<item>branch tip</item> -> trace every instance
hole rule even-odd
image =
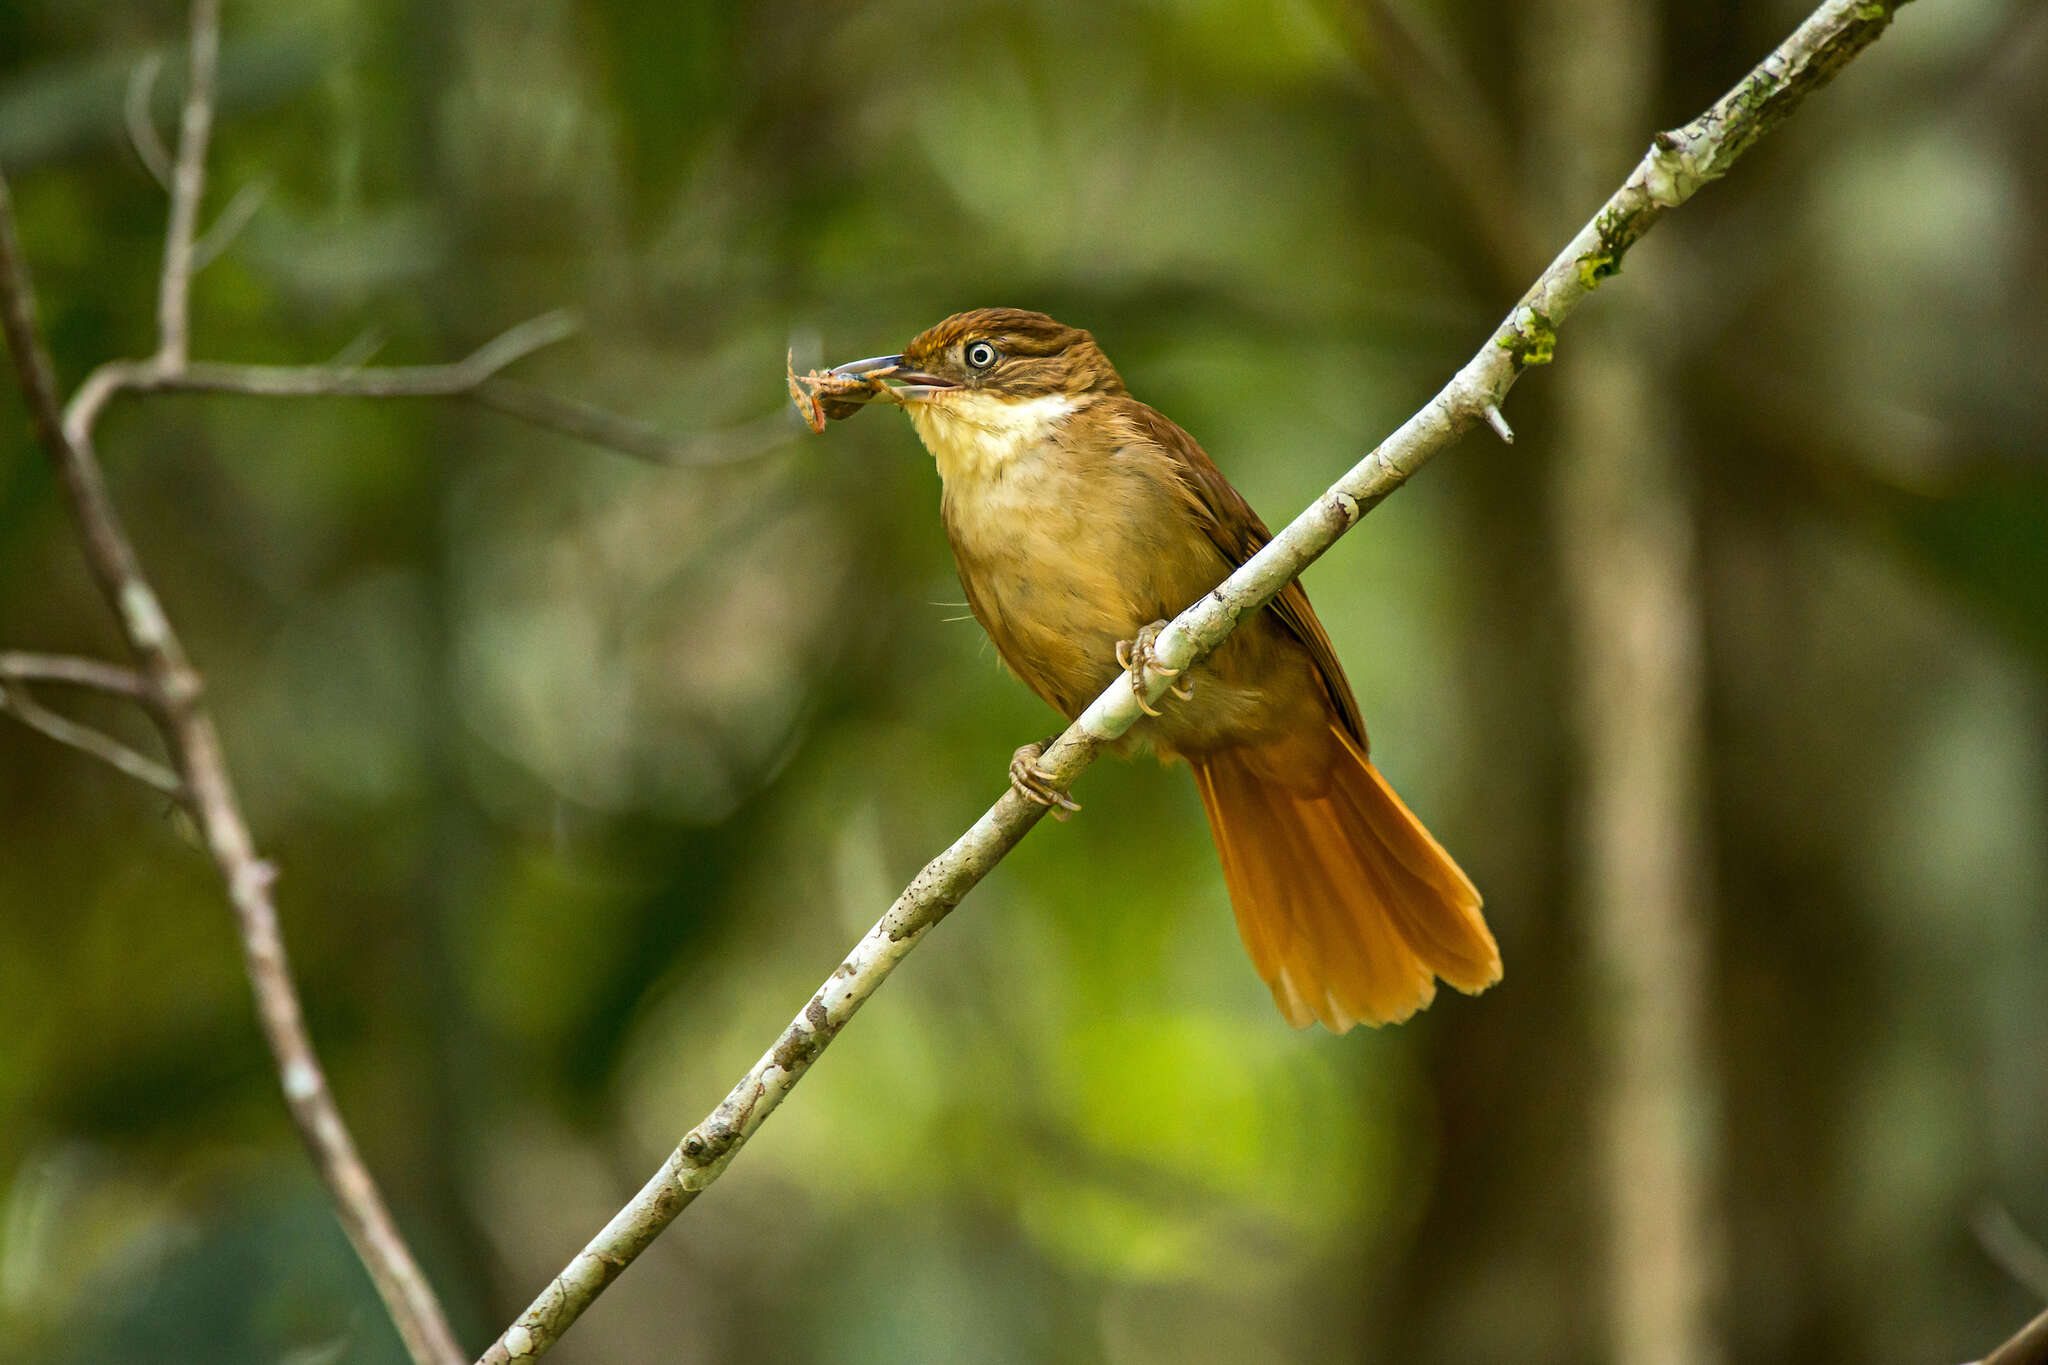
[[[1489,402],[1483,407],[1483,414],[1486,422],[1503,443],[1514,444],[1515,435],[1497,403]]]

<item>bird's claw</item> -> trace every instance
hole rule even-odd
[[[1047,808],[1056,820],[1065,821],[1071,812],[1079,811],[1081,806],[1055,785],[1053,777],[1038,762],[1050,740],[1021,746],[1013,753],[1009,768],[1011,786],[1024,798]]]
[[[1150,673],[1169,679],[1178,678],[1185,671],[1181,668],[1170,668],[1155,662],[1153,652],[1157,639],[1168,623],[1162,619],[1142,627],[1133,640],[1118,642],[1115,647],[1115,659],[1126,674],[1139,707],[1147,716],[1160,717],[1163,713],[1150,704],[1147,695]],[[1167,691],[1184,701],[1192,699],[1192,682],[1170,684]]]

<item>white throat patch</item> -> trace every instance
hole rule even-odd
[[[965,390],[939,394],[928,400],[906,405],[915,430],[934,458],[943,480],[983,478],[1047,438],[1074,409],[1074,399],[1058,393],[1026,399],[1013,399],[982,391]]]

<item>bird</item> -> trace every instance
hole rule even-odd
[[[1216,586],[1271,538],[1267,528],[1191,435],[1133,395],[1090,332],[1024,309],[988,308],[954,314],[916,336],[901,353],[851,362],[819,375],[808,400],[792,374],[792,388],[815,428],[881,399],[901,407],[938,469],[943,523],[969,607],[1010,672],[1070,721],[1121,676],[1129,679],[1147,713],[1116,746],[1126,756],[1147,750],[1193,770],[1243,944],[1282,1016],[1297,1029],[1318,1021],[1333,1032],[1403,1021],[1432,1002],[1438,980],[1473,995],[1501,980],[1502,962],[1476,887],[1370,762],[1364,720],[1332,645],[1298,580],[1186,672],[1160,667],[1152,648],[1167,620]],[[1019,747],[1009,768],[1017,792],[1062,817],[1079,807],[1039,764],[1046,742]],[[1148,705],[1148,675],[1169,675],[1171,693]]]

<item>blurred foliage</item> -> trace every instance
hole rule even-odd
[[[720,1095],[906,879],[999,792],[1008,752],[1053,719],[1002,673],[958,602],[929,467],[900,420],[878,413],[714,469],[650,469],[458,404],[124,399],[101,426],[113,488],[211,686],[321,1042],[368,1155],[471,1343],[497,1331]],[[589,325],[519,377],[683,432],[720,432],[779,409],[784,349],[802,365],[885,351],[955,309],[1019,303],[1093,327],[1136,391],[1192,429],[1269,520],[1281,520],[1431,392],[1510,302],[1442,173],[1329,0],[1058,0],[923,7],[622,0],[230,0],[210,204],[264,182],[264,209],[197,288],[195,350],[206,358],[318,361],[368,333],[384,363],[452,358],[519,317],[570,304]],[[1379,1036],[1289,1033],[1243,959],[1192,790],[1148,765],[1091,772],[1080,819],[1034,836],[886,989],[719,1187],[568,1336],[560,1360],[1116,1362],[1588,1359],[1602,1340],[1582,941],[1569,912],[1576,780],[1546,493],[1542,374],[1516,392],[1514,449],[1475,439],[1389,503],[1308,577],[1396,782],[1486,890],[1510,967],[1505,985]],[[1905,1361],[1973,1357],[2033,1309],[1968,1233],[1985,1200],[2048,1233],[2048,415],[2038,358],[2048,351],[2048,32],[2026,0],[1920,5],[1822,101],[1643,245],[1596,307],[1643,310],[1683,380],[1664,414],[1697,485],[1709,645],[1718,1061],[1733,1361]],[[16,1361],[394,1362],[399,1351],[293,1140],[253,1026],[220,890],[164,803],[11,724],[0,733],[0,1328]],[[163,201],[120,131],[125,73],[147,52],[168,54],[156,112],[168,128],[179,89],[177,7],[123,0],[14,0],[0,9],[0,144],[63,377],[150,347]],[[15,394],[0,394],[0,646],[109,654],[117,648]],[[1667,5],[1658,119],[1689,117],[1785,33],[1802,3]],[[1520,128],[1519,9],[1480,0],[1431,0],[1412,11]],[[134,718],[85,698],[78,712],[143,742]],[[1637,145],[1590,149],[1623,173]]]

